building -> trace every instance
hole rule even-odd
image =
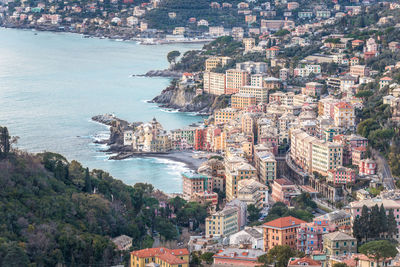
[[[352,65],[354,66],[350,66],[350,75],[357,77],[362,77],[369,76],[369,70],[367,66],[363,65]]]
[[[219,236],[228,237],[233,234],[239,231],[238,218],[238,209],[235,207],[226,207],[222,210],[212,214],[206,218],[206,237],[215,236]]]
[[[277,47],[270,47],[272,48],[267,48],[266,51],[266,58],[269,59],[275,58],[279,53],[279,48]]]
[[[305,221],[289,216],[287,217],[283,217],[263,224],[264,231],[263,233],[264,247],[264,251],[267,251],[278,245],[285,245],[289,246],[294,249],[296,249],[297,238],[296,234],[298,229],[302,223],[306,223]]]
[[[350,227],[351,225],[351,215],[345,211],[343,210],[337,210],[320,216],[315,218],[314,217],[314,221],[326,221],[327,223],[336,225],[338,227]]]
[[[317,139],[311,145],[312,149],[311,153],[312,157],[312,172],[317,172],[324,176],[328,175],[328,171],[342,166],[343,158],[343,145],[332,142],[322,141]]]
[[[248,94],[238,93],[231,96],[231,107],[236,109],[240,109],[241,110],[246,109],[251,106],[255,106],[256,104],[256,97],[252,95]]]
[[[238,213],[238,225],[239,229],[243,229],[247,222],[247,206],[246,202],[244,202],[236,198],[230,201],[231,202],[226,203],[225,208],[231,207],[235,207],[237,209]]]
[[[265,103],[267,103],[268,99],[268,89],[264,87],[254,86],[244,86],[240,88],[239,89],[239,93],[244,94],[251,95],[255,96],[256,100],[256,104]]]
[[[374,175],[376,172],[376,166],[377,168],[376,162],[371,159],[361,159],[359,163],[359,173],[361,176],[366,175]]]
[[[226,78],[225,74],[221,73],[209,72],[205,71],[203,75],[203,88],[204,92],[209,94],[216,95],[221,95],[225,93],[226,83]]]
[[[306,266],[313,267],[322,267],[322,263],[318,261],[312,259],[308,257],[305,257],[301,258],[292,258],[289,260],[288,267],[302,267]]]
[[[339,168],[329,170],[328,172],[327,181],[335,184],[340,184],[355,183],[356,178],[356,174],[354,170],[350,168],[342,167],[337,167]]]
[[[229,243],[230,247],[234,247],[250,249],[256,249],[263,250],[263,232],[262,228],[254,227],[246,227],[246,228],[242,230],[237,233],[231,235],[229,239]]]
[[[323,250],[326,254],[328,256],[342,256],[355,253],[357,252],[357,243],[356,238],[339,231],[337,231],[324,235],[323,238]]]
[[[250,76],[248,72],[243,70],[231,69],[230,69],[226,71],[226,85],[225,94],[235,94],[239,92],[239,88],[240,88],[246,85],[250,82]]]
[[[334,117],[333,115],[334,120],[334,124],[336,127],[340,127],[353,129],[355,126],[355,112],[354,108],[351,104],[344,102],[340,102],[334,105]]]
[[[245,52],[250,52],[255,46],[255,39],[253,38],[243,38],[243,43],[245,48]]]
[[[304,252],[308,255],[313,253],[318,252],[323,250],[323,235],[332,232],[336,231],[336,225],[330,223],[326,220],[314,220],[313,222],[301,224],[299,229],[297,231],[297,249]]]
[[[280,89],[282,85],[280,79],[273,77],[266,77],[268,78],[264,78],[263,84],[263,88],[264,87],[271,90],[272,89]]]
[[[226,197],[227,201],[230,201],[237,197],[238,185],[239,181],[246,179],[255,178],[257,177],[257,172],[255,168],[251,165],[248,163],[241,161],[243,162],[238,162],[230,164],[226,167],[225,175],[226,177]]]
[[[214,262],[213,266],[259,266],[258,257],[259,257],[265,254],[263,251],[251,249],[226,248],[213,255]]]
[[[323,85],[319,83],[315,82],[308,82],[307,84],[306,82],[306,87],[302,88],[302,94],[312,96],[320,96],[322,91]]]
[[[257,151],[259,152],[255,152],[254,157],[255,164],[258,174],[260,181],[265,184],[268,184],[275,180],[277,175],[277,162],[273,153],[268,151]]]
[[[380,79],[379,83],[380,89],[384,88],[384,87],[389,85],[392,81],[393,80],[389,77],[384,77]]]
[[[238,184],[237,199],[238,199],[244,202],[248,205],[253,205],[260,209],[262,209],[268,202],[268,187],[264,184],[261,183],[254,179],[246,179],[238,182]]]
[[[186,173],[182,173],[182,177],[183,181],[182,180],[183,192],[183,198],[188,200],[194,197],[195,193],[202,193],[206,191],[213,191],[213,183],[212,179],[205,175],[192,172],[188,172]]]
[[[235,118],[238,112],[235,109],[231,108],[225,108],[215,111],[214,116],[215,125],[216,124],[224,124],[230,121]]]
[[[267,63],[263,62],[259,62],[248,61],[244,62],[236,63],[236,69],[245,71],[251,74],[259,74],[266,73],[268,68]]]
[[[222,67],[229,63],[231,59],[230,57],[211,57],[207,59],[206,58],[205,65],[205,70],[206,72],[210,72],[211,71],[217,67]]]
[[[272,191],[271,195],[272,199],[276,202],[282,202],[286,204],[286,205],[290,205],[290,200],[294,197],[300,194],[300,193],[297,189],[294,183],[285,178],[275,179],[272,185]]]
[[[148,248],[136,251],[132,251],[130,254],[130,267],[144,267],[151,263],[158,264],[158,266],[181,267],[189,267],[189,258],[190,252],[186,249],[170,249],[162,247],[157,248]]]

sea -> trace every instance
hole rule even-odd
[[[184,127],[190,124],[200,122],[202,118],[192,113],[182,113],[172,110],[163,109],[154,104],[146,102],[160,93],[171,81],[167,78],[133,77],[132,75],[143,74],[150,70],[168,68],[166,54],[173,50],[179,50],[182,55],[185,51],[202,48],[202,44],[177,44],[149,46],[141,45],[131,41],[118,41],[94,38],[84,38],[78,34],[43,32],[0,28],[0,125],[7,126],[11,135],[19,137],[17,145],[20,149],[35,153],[37,152],[50,151],[62,154],[70,161],[77,160],[90,169],[101,169],[110,173],[113,177],[131,185],[139,182],[150,183],[156,188],[168,193],[178,193],[182,191],[181,173],[189,170],[185,164],[167,159],[149,158],[132,158],[118,161],[107,159],[111,156],[101,151],[108,147],[102,145],[94,144],[94,140],[100,140],[108,137],[109,132],[107,127],[91,120],[94,115],[112,113],[121,119],[146,122],[155,118],[168,130]]]

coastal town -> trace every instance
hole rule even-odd
[[[157,119],[123,131],[123,145],[136,153],[164,153],[190,151],[206,159],[197,170],[182,173],[182,194],[174,195],[187,201],[207,205],[207,216],[201,225],[189,227],[189,233],[173,246],[148,248],[131,252],[130,266],[148,266],[152,262],[160,266],[196,266],[203,264],[217,266],[301,266],[398,266],[400,262],[396,249],[393,255],[377,259],[364,251],[366,246],[376,244],[384,248],[386,240],[399,240],[400,210],[399,170],[400,72],[400,20],[398,3],[378,3],[379,7],[362,2],[346,6],[335,3],[334,9],[300,12],[306,19],[319,18],[318,22],[297,25],[288,18],[284,20],[261,20],[260,28],[228,33],[220,26],[220,37],[202,50],[207,52],[196,55],[204,61],[200,72],[190,68],[174,81],[174,90],[190,92],[190,99],[223,97],[227,101],[218,108],[213,108],[203,124],[166,132]],[[285,14],[298,8],[299,3],[289,2]],[[339,32],[344,17],[349,24],[345,31]],[[370,11],[376,21],[356,23],[369,17]],[[236,49],[229,55],[228,50],[232,47]],[[296,49],[305,53],[296,54]]]
[[[133,267],[246,266],[295,267],[367,267],[400,266],[400,3],[396,1],[353,0],[349,1],[255,1],[235,2],[201,1],[190,7],[178,0],[124,1],[111,0],[62,2],[46,0],[0,2],[0,23],[5,27],[74,32],[90,36],[139,41],[143,44],[157,44],[175,42],[206,42],[201,50],[171,54],[169,71],[175,74],[169,86],[152,100],[162,108],[199,113],[199,122],[180,129],[167,130],[156,117],[146,122],[129,122],[110,114],[94,116],[92,120],[110,126],[110,138],[104,142],[112,155],[109,160],[121,160],[133,157],[151,157],[181,155],[180,161],[188,163],[191,170],[180,174],[181,192],[166,194],[149,185],[140,183],[126,189],[99,170],[90,171],[73,161],[64,167],[66,159],[44,154],[41,161],[48,172],[54,172],[56,178],[74,186],[92,198],[76,201],[82,206],[103,194],[111,203],[98,214],[89,209],[90,221],[109,210],[130,219],[113,220],[106,228],[119,229],[106,234],[118,252],[119,263]],[[112,190],[107,190],[103,179],[114,186]],[[117,226],[130,221],[135,222],[125,227]],[[37,231],[30,224],[27,232]],[[103,228],[90,224],[89,229]],[[73,211],[83,217],[84,211]],[[0,155],[6,146],[0,145]],[[34,181],[35,188],[43,185]]]

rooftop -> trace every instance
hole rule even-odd
[[[186,262],[178,257],[177,256],[189,255],[190,254],[188,250],[186,249],[169,249],[162,247],[158,247],[160,248],[150,248],[134,251],[130,254],[138,257],[141,258],[157,257],[166,262],[172,265],[173,264],[185,264]]]
[[[339,231],[335,231],[337,232],[328,233],[330,234],[326,234],[322,237],[325,239],[328,239],[332,241],[350,240],[356,240],[355,238],[349,235]]]
[[[248,249],[229,248],[228,248],[221,250],[216,254],[212,257],[217,258],[227,258],[239,260],[254,260],[256,261],[259,256],[266,254],[267,253],[260,250]]]
[[[302,223],[307,223],[304,221],[291,216],[287,216],[289,217],[284,217],[276,219],[272,221],[263,224],[264,227],[283,228],[291,227],[300,225]]]

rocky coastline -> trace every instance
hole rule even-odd
[[[179,78],[182,76],[183,72],[179,71],[175,71],[167,69],[163,70],[151,70],[144,74],[134,75],[131,76],[134,77],[157,77],[174,78]]]

